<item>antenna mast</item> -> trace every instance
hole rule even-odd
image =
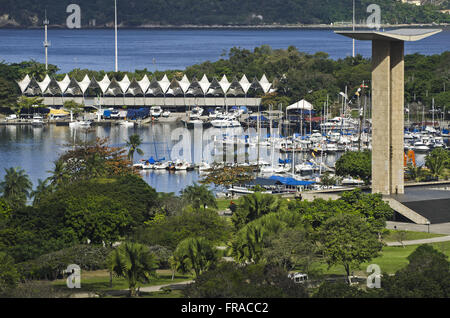
[[[118,72],[118,49],[117,32],[117,0],[113,1],[115,2],[115,72]]]
[[[353,24],[352,22],[353,26],[353,31],[355,31],[355,0],[353,0]],[[353,39],[353,51],[352,56],[355,57],[355,39]]]
[[[46,10],[45,11],[45,18],[43,22],[45,31],[45,39],[43,43],[45,51],[45,66],[47,72],[48,70],[48,48],[51,44],[47,39],[47,31],[49,23],[49,20],[47,19]]]

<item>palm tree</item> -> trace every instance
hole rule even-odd
[[[232,244],[232,251],[234,256],[237,261],[242,263],[249,262],[258,263],[261,259],[263,250],[263,246],[264,230],[261,226],[257,225],[249,224],[239,231],[235,240]]]
[[[189,186],[183,190],[181,194],[181,198],[190,204],[197,212],[200,208],[202,205],[204,210],[208,207],[218,208],[217,203],[214,194],[210,191],[206,185],[199,185],[195,183],[191,186]]]
[[[44,180],[38,179],[38,185],[37,185],[35,190],[31,192],[30,197],[34,197],[33,204],[34,205],[38,204],[41,200],[43,196],[52,192],[53,186],[48,184],[49,180],[50,179],[46,179]]]
[[[28,197],[32,188],[32,184],[28,176],[25,171],[17,167],[18,168],[13,168],[5,169],[6,174],[4,177],[4,181],[0,183],[0,192],[5,200],[13,207],[20,207],[25,205]]]
[[[172,262],[175,264],[175,269],[181,273],[189,273],[193,270],[195,273],[196,278],[203,272],[214,267],[218,261],[218,250],[206,239],[202,237],[197,238],[187,238],[179,243],[174,253]]]
[[[143,140],[142,140],[138,134],[134,134],[129,137],[129,140],[126,141],[126,145],[129,149],[128,155],[128,159],[132,161],[133,162],[134,155],[135,151],[140,155],[142,155],[145,153],[139,148],[138,148],[142,143]]]
[[[449,153],[447,150],[440,148],[436,148],[430,153],[426,156],[425,160],[425,164],[430,170],[433,175],[437,177],[437,176],[441,175],[449,158]]]
[[[47,172],[52,174],[48,179],[50,183],[52,186],[56,186],[69,180],[69,176],[65,168],[66,166],[65,162],[62,160],[56,160],[54,163],[54,169],[51,171],[47,171]]]
[[[109,255],[107,261],[109,271],[119,277],[123,277],[127,280],[131,297],[135,296],[139,293],[139,289],[138,285],[141,283],[147,283],[150,279],[152,277],[156,276],[157,262],[153,252],[152,254],[147,246],[137,243],[125,242],[112,252]]]

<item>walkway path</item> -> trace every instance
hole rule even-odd
[[[164,287],[175,286],[181,286],[189,284],[195,282],[192,280],[188,280],[190,281],[184,281],[182,282],[169,284],[152,286],[145,287],[141,287],[140,290],[142,292],[155,292],[160,291],[160,289]]]
[[[387,242],[386,245],[389,246],[394,246],[411,245],[426,244],[430,243],[434,243],[450,241],[450,236],[444,236],[442,237],[438,237],[426,239],[414,240],[403,241],[403,244],[399,242]]]
[[[422,225],[418,224],[401,222],[387,221],[386,224],[386,228],[389,229],[405,230],[421,232],[428,232],[428,226],[426,225]],[[440,223],[438,224],[430,224],[429,227],[429,231],[430,233],[441,234],[445,234],[450,235],[450,223]]]

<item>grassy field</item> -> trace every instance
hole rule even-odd
[[[409,240],[415,240],[432,238],[437,237],[445,236],[447,235],[423,232],[405,231],[405,236],[404,241]],[[383,236],[383,241],[388,242],[398,242],[398,238],[397,240],[396,235],[397,230],[388,230],[388,232],[384,235]]]
[[[359,270],[355,270],[354,274],[358,276],[367,276],[366,269],[368,265],[373,264],[379,265],[383,273],[393,274],[400,269],[404,267],[408,264],[407,257],[420,245],[411,245],[403,247],[392,247],[384,246],[380,256],[373,259],[369,262],[362,264]],[[328,275],[346,275],[343,266],[332,266],[329,270],[327,265],[322,263],[316,263],[313,268],[321,274]],[[440,243],[430,243],[433,247],[450,257],[450,242],[442,242]]]
[[[124,290],[128,289],[127,281],[123,278],[113,277],[113,284],[110,288],[110,276],[108,270],[99,270],[95,271],[81,271],[81,288],[73,291],[77,293],[90,292],[96,292],[107,293],[107,292]],[[172,272],[169,270],[157,270],[157,277],[152,279],[150,283],[142,285],[141,287],[155,286],[160,285],[171,284],[191,280],[192,276],[183,275],[176,273],[173,281],[172,278]],[[54,281],[54,286],[62,289],[66,289],[66,279]],[[154,296],[158,295],[168,297],[169,295],[163,292],[159,293],[146,293],[146,296]]]
[[[233,200],[229,199],[217,199],[218,210],[220,210],[220,211],[228,209],[231,201]]]

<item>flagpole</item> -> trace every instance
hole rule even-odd
[[[118,72],[118,49],[117,32],[117,0],[113,1],[115,2],[115,72]]]

